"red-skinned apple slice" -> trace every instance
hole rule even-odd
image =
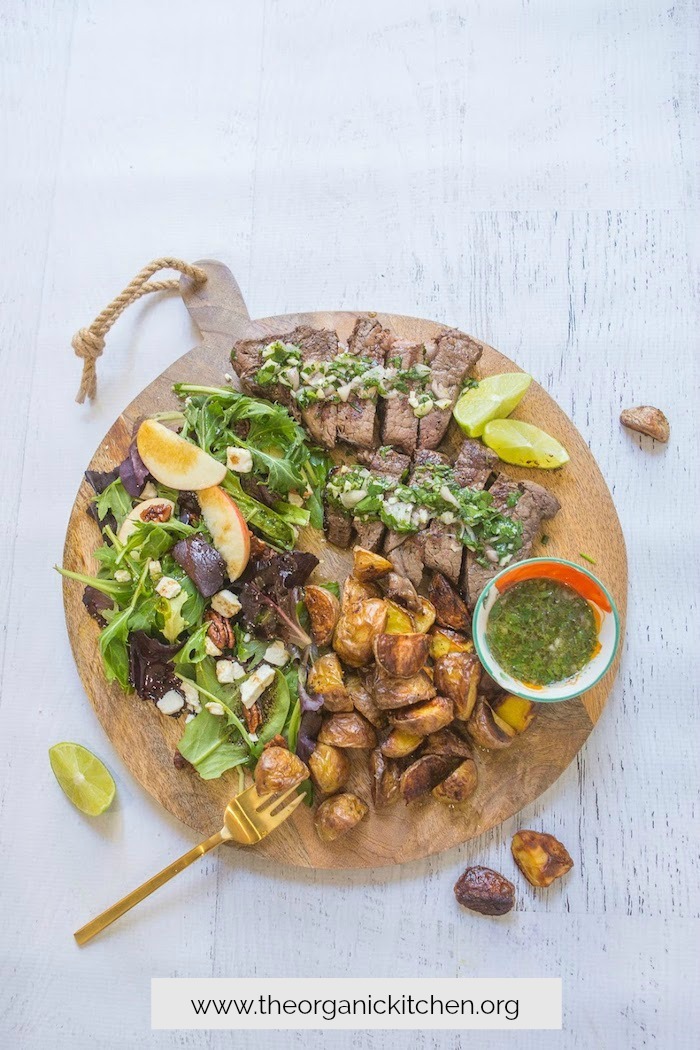
[[[153,477],[163,485],[180,490],[200,490],[219,485],[226,475],[227,468],[195,445],[187,441],[157,421],[148,419],[141,424],[137,433],[137,448],[143,462]]]
[[[205,523],[211,534],[215,547],[223,557],[226,563],[229,579],[234,581],[243,573],[250,556],[250,535],[246,522],[233,499],[220,486],[213,486],[198,491],[198,499]]]

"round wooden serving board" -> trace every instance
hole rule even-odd
[[[345,839],[323,845],[314,831],[312,812],[303,805],[286,825],[255,849],[279,863],[319,868],[371,867],[406,862],[453,847],[498,824],[538,797],[564,771],[583,744],[603,709],[617,669],[619,657],[606,677],[581,699],[541,706],[533,726],[504,751],[478,754],[479,786],[468,806],[451,810],[429,798],[407,807],[401,803],[371,815]],[[183,723],[160,715],[154,706],[105,683],[97,644],[98,628],[82,606],[82,585],[66,580],[64,586],[65,613],[73,652],[84,687],[103,726],[131,773],[164,807],[204,837],[219,829],[225,806],[238,787],[235,772],[205,783],[192,769],[177,771],[172,762]],[[263,333],[273,337],[302,324],[336,329],[342,340],[349,335],[358,315],[348,312],[321,312],[251,320],[236,282],[226,266],[211,260],[197,263],[208,272],[208,282],[196,288],[184,277],[181,283],[182,296],[202,336],[202,343],[181,358],[140,394],[114,423],[90,462],[90,469],[108,470],[121,461],[127,451],[135,425],[142,417],[177,406],[171,387],[176,380],[223,386],[233,341]],[[625,544],[612,499],[592,454],[573,424],[543,389],[534,382],[515,416],[535,423],[562,441],[572,458],[563,470],[549,473],[506,467],[512,478],[534,477],[552,490],[562,503],[561,513],[546,527],[550,538],[545,553],[581,562],[582,551],[595,560],[594,570],[610,589],[619,607],[624,630],[627,583]],[[85,512],[92,492],[84,481],[78,492],[67,531],[64,565],[83,574],[95,571],[92,553],[100,541],[96,526]],[[302,544],[320,556],[319,578],[343,581],[349,569],[349,556],[326,543],[320,532],[307,529]],[[380,321],[399,336],[415,342],[430,339],[443,327],[435,322],[403,316],[377,314]],[[477,369],[480,376],[519,369],[513,362],[487,345]],[[351,789],[370,799],[366,753],[354,754]]]

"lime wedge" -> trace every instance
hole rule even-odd
[[[49,756],[51,767],[64,793],[77,808],[88,815],[95,816],[105,811],[113,801],[116,790],[114,780],[102,762],[88,750],[81,745],[69,742],[60,742],[49,749]]]
[[[510,464],[547,469],[560,467],[570,459],[564,447],[553,437],[537,427],[517,420],[506,420],[500,419],[489,422],[484,428],[483,440],[486,445],[495,451],[501,460]]]
[[[512,412],[522,399],[533,378],[525,373],[505,373],[488,377],[480,381],[477,387],[466,390],[457,401],[453,413],[455,419],[464,433],[469,437],[478,437],[483,434],[484,428],[489,421],[506,417]]]

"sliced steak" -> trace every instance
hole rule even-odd
[[[380,588],[386,597],[404,606],[408,609],[416,612],[421,609],[421,601],[414,586],[408,578],[393,571],[378,580]]]
[[[272,342],[292,343],[294,331],[273,337],[239,341],[234,346],[231,356],[231,362],[239,378],[243,392],[252,396],[269,400],[284,405],[299,420],[300,415],[296,401],[292,396],[290,388],[278,383],[261,385],[256,382],[255,375],[263,363],[262,352]]]
[[[408,396],[417,386],[416,381],[406,381],[406,390],[391,392],[392,396],[384,399],[383,412],[382,438],[385,444],[394,446],[404,452],[411,453],[415,450],[418,438],[418,419],[408,400]],[[387,352],[385,364],[405,370],[423,362],[425,349],[423,344],[413,344],[404,340],[397,340]]]
[[[460,485],[466,488],[484,489],[492,473],[496,471],[499,460],[495,452],[477,440],[466,439],[463,443],[454,465],[455,476]]]
[[[431,388],[436,397],[450,399],[450,407],[443,409],[435,408],[420,420],[418,445],[422,448],[433,449],[437,447],[447,430],[451,417],[451,412],[457,399],[464,379],[479,359],[483,350],[482,346],[466,335],[453,328],[444,332],[430,345],[426,348],[426,363],[432,367]]]
[[[381,547],[385,529],[382,521],[363,521],[356,518],[353,522],[356,536],[355,541],[358,545],[369,551],[378,551]]]
[[[402,480],[409,469],[411,464],[410,456],[401,454],[388,446],[383,446],[374,450],[362,450],[358,452],[357,459],[361,464],[374,471],[392,475]]]
[[[464,547],[457,535],[457,526],[433,519],[425,530],[417,535],[421,545],[425,567],[440,572],[456,585],[459,581]],[[431,467],[449,464],[447,456],[435,451],[422,449],[415,452],[412,480],[419,482],[422,475],[431,476]]]
[[[291,333],[287,341],[300,347],[302,355],[302,363],[330,361],[338,355],[338,337],[335,331],[328,329],[313,329],[307,326],[300,326]],[[302,410],[302,420],[314,441],[326,448],[334,448],[336,441],[337,404],[332,403],[321,403]]]
[[[325,506],[324,525],[327,541],[341,548],[346,549],[350,547],[353,536],[353,522],[350,516],[336,507]]]
[[[416,589],[419,586],[423,575],[424,567],[422,545],[419,534],[402,537],[402,541],[394,548],[388,556],[392,563],[397,574],[407,577]]]
[[[357,447],[371,448],[377,444],[378,419],[376,398],[364,399],[356,398],[338,406],[336,429],[336,438]],[[348,341],[348,353],[355,356],[367,358],[373,362],[383,364],[387,351],[395,338],[374,319],[359,317]]]

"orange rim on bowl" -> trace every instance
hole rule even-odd
[[[570,561],[552,558],[533,558],[506,567],[489,582],[477,601],[473,617],[473,638],[478,657],[486,670],[496,683],[509,693],[538,702],[558,702],[576,697],[595,686],[609,669],[618,648],[620,629],[619,615],[614,600],[604,585],[590,571]],[[503,593],[515,584],[534,579],[549,579],[570,587],[589,603],[596,620],[598,645],[590,660],[570,678],[545,685],[530,685],[515,678],[501,667],[489,647],[486,634],[487,623],[494,604]]]

